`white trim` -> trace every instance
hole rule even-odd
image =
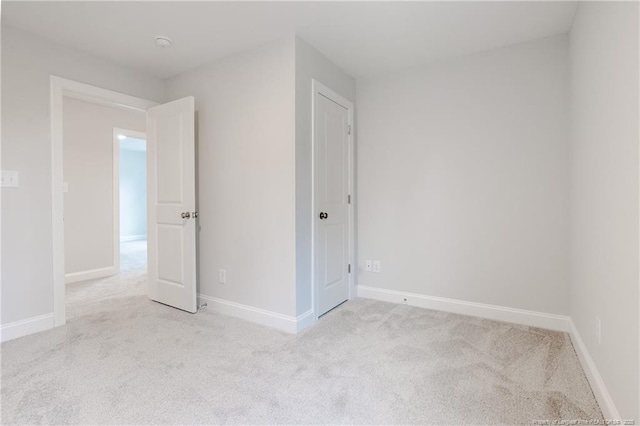
[[[526,310],[501,306],[459,300],[391,290],[359,285],[358,290],[358,297],[366,298],[395,303],[402,303],[413,306],[465,315],[473,316],[559,331],[570,332],[570,317],[561,315]]]
[[[317,318],[314,314],[313,308],[297,317],[296,318],[296,324],[298,333],[317,322]]]
[[[113,169],[112,173],[113,197],[112,201],[113,213],[113,264],[117,274],[120,270],[120,243],[123,241],[133,241],[134,239],[125,239],[120,237],[120,141],[118,135],[122,134],[126,136],[146,140],[146,133],[128,129],[113,127],[113,152],[112,159]],[[144,235],[130,236],[124,238],[141,237],[143,238],[134,238],[138,240],[146,239],[146,234]]]
[[[311,151],[312,156],[311,165],[312,186],[311,245],[311,304],[314,315],[313,322],[317,321],[319,315],[317,291],[315,280],[316,273],[315,269],[316,235],[317,231],[316,208],[315,173],[316,173],[315,140],[316,96],[319,94],[346,108],[348,112],[348,124],[351,130],[348,136],[348,173],[349,177],[348,190],[351,197],[351,202],[348,207],[349,244],[348,251],[348,262],[351,266],[351,272],[349,276],[349,300],[357,296],[356,286],[357,278],[355,238],[355,204],[356,200],[355,191],[355,153],[354,144],[355,136],[354,113],[354,104],[350,101],[317,80],[312,78],[311,137],[312,142]]]
[[[6,324],[0,325],[0,342],[4,342],[24,336],[54,328],[54,313],[50,313]]]
[[[313,323],[315,320],[312,309],[297,317],[290,316],[254,307],[201,294],[197,294],[199,299],[198,304],[205,300],[211,310],[219,313],[239,318],[262,325],[292,334],[296,334]]]
[[[640,365],[640,315],[638,315],[638,330],[637,328],[638,336],[638,365]],[[640,310],[640,275],[639,273],[638,288],[638,304],[637,306]],[[640,247],[640,215],[638,215],[638,230],[639,230],[637,243]],[[638,383],[638,387],[636,388],[640,393],[640,370],[639,368],[637,377]],[[639,187],[640,189],[640,169],[639,167],[637,176]],[[637,159],[640,165],[640,149],[638,151],[638,157]],[[638,15],[636,18],[640,20],[640,8],[638,8]],[[638,99],[640,99],[640,84],[638,87]],[[638,211],[640,211],[640,196],[638,199]],[[640,120],[638,120],[638,130],[640,135]],[[640,264],[640,251],[638,254],[638,264]],[[640,43],[638,46],[638,54],[640,57]],[[639,148],[640,148],[640,141],[639,143]],[[640,421],[640,419],[636,420]]]
[[[100,268],[84,271],[69,273],[65,274],[65,282],[66,284],[84,281],[93,279],[102,278],[114,275],[119,272],[119,268],[116,268],[116,266],[110,266],[108,267]]]
[[[64,210],[63,177],[63,125],[62,118],[64,81],[51,75],[50,82],[51,134],[51,154],[52,212],[52,258],[54,322],[55,327],[66,324],[65,299],[65,281],[64,276],[65,272],[64,259],[64,229],[63,214]]]
[[[584,371],[595,397],[601,409],[604,418],[612,420],[620,420],[621,417],[592,358],[591,357],[572,319],[570,319],[570,335],[574,345],[574,348],[582,365]]]
[[[147,240],[147,235],[145,234],[141,234],[143,235],[139,235],[121,236],[119,239],[120,243],[126,242]]]
[[[79,82],[51,75],[51,83],[59,86],[64,92],[64,96],[89,102],[107,106],[125,109],[131,109],[144,112],[151,107],[159,105],[158,103],[118,92]]]
[[[118,273],[120,270],[120,201],[120,189],[119,177],[120,169],[120,140],[118,139],[118,135],[121,129],[114,127],[112,136],[113,140],[112,165],[113,166],[112,173],[112,230],[113,260],[114,268]]]
[[[156,102],[150,101],[113,91],[51,75],[50,81],[51,173],[52,209],[52,256],[54,324],[60,326],[66,324],[65,301],[64,239],[63,203],[63,96],[121,108],[145,111],[149,108],[158,105]]]

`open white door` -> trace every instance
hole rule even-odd
[[[148,109],[147,114],[148,190],[148,293],[149,299],[193,313],[197,312],[196,261],[196,206],[195,183],[195,110],[193,97],[188,97]]]

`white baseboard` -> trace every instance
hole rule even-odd
[[[309,311],[297,317],[290,316],[229,301],[201,294],[197,294],[199,299],[207,302],[209,308],[216,312],[232,316],[246,320],[289,333],[296,334],[315,322],[313,311]]]
[[[313,310],[310,310],[305,313],[301,315],[296,318],[297,330],[298,333],[315,323],[317,319],[314,314]]]
[[[144,234],[143,235],[139,235],[123,236],[120,237],[120,242],[128,242],[135,241],[146,240],[148,235]]]
[[[110,276],[119,273],[113,265],[108,267],[95,269],[93,270],[83,271],[65,274],[65,282],[66,284],[78,282],[93,279],[101,278]]]
[[[51,329],[54,327],[54,318],[53,313],[50,313],[6,324],[0,325],[0,342],[3,342],[31,334]]]
[[[620,420],[621,417],[608,391],[602,378],[581,337],[572,319],[570,321],[570,335],[574,344],[574,347],[582,365],[595,397],[602,411],[604,418],[610,420]]]
[[[459,314],[473,316],[536,327],[566,332],[570,332],[570,317],[561,315],[538,312],[487,304],[416,294],[359,285],[356,292],[360,297],[395,303],[404,303],[413,306]]]

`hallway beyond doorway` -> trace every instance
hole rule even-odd
[[[147,240],[138,241],[122,242],[120,246],[120,273],[109,277],[68,284],[66,290],[67,322],[74,321],[85,315],[100,311],[111,310],[114,304],[122,303],[123,299],[147,294]]]

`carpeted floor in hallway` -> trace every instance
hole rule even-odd
[[[108,309],[115,306],[123,300],[133,296],[146,295],[147,291],[146,283],[147,263],[147,240],[139,240],[120,243],[120,273],[114,276],[86,281],[67,284],[66,289],[66,314],[67,322],[72,322],[85,315],[92,313],[97,306]]]

